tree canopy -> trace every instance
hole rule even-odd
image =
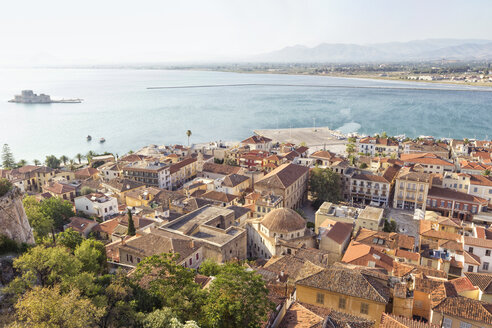
[[[96,327],[99,320],[103,315],[105,311],[105,307],[98,307],[87,298],[81,297],[80,292],[75,289],[65,294],[61,292],[59,286],[53,287],[36,287],[24,294],[15,305],[17,321],[10,327],[25,327],[34,328],[57,327],[73,328]]]
[[[16,167],[16,165],[13,154],[12,153],[8,144],[4,144],[2,150],[2,167],[5,169],[11,169]]]
[[[61,162],[57,157],[53,155],[48,155],[50,156],[46,156],[45,163],[45,165],[51,168],[55,169],[60,167]]]
[[[220,271],[212,282],[210,288],[204,309],[208,326],[213,327],[260,327],[262,322],[267,319],[268,312],[273,308],[273,304],[268,298],[268,291],[262,278],[259,274],[247,270],[238,263],[229,263],[222,266]]]
[[[315,207],[319,207],[324,201],[337,202],[341,200],[341,182],[340,175],[328,168],[324,169],[320,168],[313,168],[311,172],[309,179],[309,185],[310,191],[312,195],[315,199],[314,203]]]

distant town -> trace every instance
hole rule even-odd
[[[433,82],[483,86],[492,86],[492,68],[490,62],[447,60],[438,61],[398,63],[392,62],[358,63],[244,63],[213,65],[214,64],[193,65],[189,66],[183,65],[166,67],[174,69],[197,69],[247,73],[291,74],[304,75],[321,75],[328,76],[362,78],[411,81],[418,82]]]
[[[44,295],[47,306],[84,308],[83,316],[74,309],[63,313],[78,313],[89,327],[153,326],[164,314],[180,327],[459,327],[492,327],[492,141],[469,139],[438,139],[428,135],[413,139],[404,136],[372,135],[346,135],[321,127],[314,128],[257,131],[240,142],[192,144],[193,134],[187,130],[188,145],[150,145],[123,155],[90,153],[72,158],[47,156],[44,163],[15,162],[15,150],[4,144],[0,174],[0,233],[5,254],[14,254],[10,268],[2,261],[2,297],[6,302],[0,318],[10,323],[25,314],[38,295]],[[467,66],[461,71],[449,65],[427,69],[409,66],[373,66],[374,73],[412,80],[436,79],[486,84],[491,82],[490,66]],[[286,67],[269,69],[319,74],[368,72],[368,67]],[[75,286],[77,291],[64,294],[63,290]],[[237,307],[235,296],[242,300]]]

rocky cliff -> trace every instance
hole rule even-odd
[[[0,198],[0,235],[4,235],[18,242],[23,243],[34,244],[34,240],[33,233],[24,210],[22,202],[22,195],[18,188],[14,188]]]

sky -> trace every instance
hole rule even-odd
[[[18,65],[69,64],[101,64],[167,62],[193,62],[237,60],[295,45],[315,46],[321,43],[347,43],[364,44],[437,38],[459,38],[492,39],[492,0],[321,0],[317,1],[303,0],[294,1],[288,0],[173,0],[116,0],[16,0],[2,2],[0,13],[0,66]]]

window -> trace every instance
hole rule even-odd
[[[473,247],[469,247],[469,248],[468,252],[472,254],[473,254],[474,247],[473,249]]]
[[[88,206],[86,206],[86,210],[90,209],[88,207]]]
[[[471,328],[471,324],[469,323],[464,322],[460,322],[460,328]]]
[[[444,318],[443,321],[442,327],[445,328],[451,328],[452,326],[452,320],[449,318]]]
[[[473,272],[473,266],[469,265],[468,268],[468,272]]]
[[[483,262],[483,270],[488,270],[489,268],[489,263],[487,262]]]
[[[316,303],[320,304],[324,304],[324,294],[321,293],[317,293],[316,299]]]
[[[368,314],[369,310],[369,304],[365,303],[361,303],[360,312],[360,313],[364,314]]]
[[[338,307],[341,309],[345,309],[346,305],[346,299],[344,298],[339,298],[339,303]]]
[[[196,256],[196,260],[200,259],[199,258],[199,254],[197,252]]]
[[[485,254],[486,256],[490,256],[491,254],[491,250],[486,250]]]

